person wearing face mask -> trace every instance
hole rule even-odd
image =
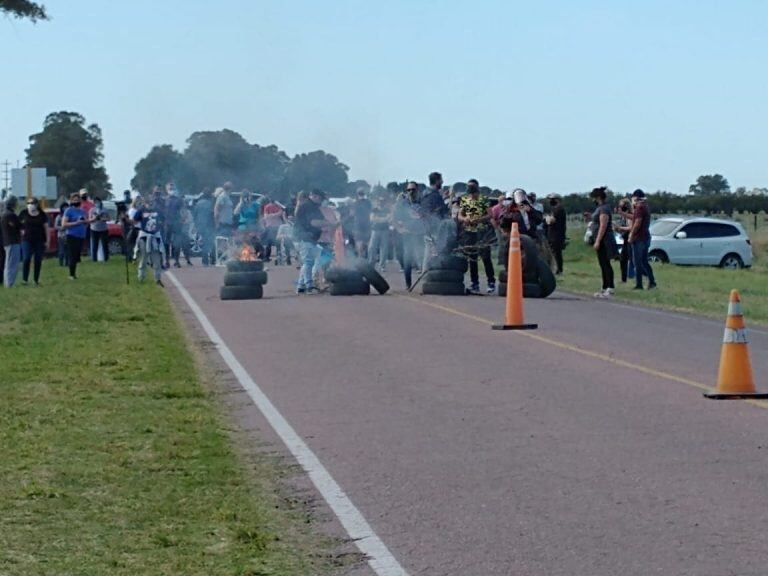
[[[15,212],[18,201],[15,196],[7,196],[5,204],[5,208],[0,219],[0,227],[2,230],[2,238],[5,251],[5,264],[3,280],[6,288],[11,288],[15,283],[18,271],[18,266],[21,259],[21,224],[18,217]]]
[[[88,213],[89,220],[91,221],[90,228],[90,247],[89,251],[91,255],[92,261],[97,262],[99,249],[101,248],[103,255],[103,259],[106,263],[109,257],[108,244],[108,227],[109,213],[104,209],[102,200],[96,197],[93,202],[93,206]]]
[[[458,220],[461,226],[461,241],[469,261],[469,267],[471,282],[470,293],[480,294],[478,258],[482,260],[487,280],[487,293],[491,294],[495,293],[495,275],[491,255],[489,233],[493,231],[490,226],[491,210],[488,199],[480,195],[478,180],[472,179],[467,182],[467,194],[460,200]]]
[[[81,208],[81,196],[77,194],[73,194],[70,199],[70,205],[64,213],[61,225],[66,232],[66,237],[68,253],[69,276],[71,280],[77,279],[77,264],[80,262],[83,244],[85,241],[90,222],[87,213]]]
[[[94,205],[90,198],[88,191],[85,188],[80,190],[79,194],[80,196],[80,207],[86,215],[86,220],[90,212]],[[90,236],[90,227],[86,227],[86,236],[84,241],[85,247],[90,253],[91,249]]]
[[[33,280],[35,286],[39,286],[39,281],[43,257],[46,251],[48,234],[48,223],[47,214],[39,207],[39,202],[36,198],[32,197],[27,200],[26,208],[19,213],[19,220],[21,224],[22,248],[22,283],[28,285],[31,263],[34,258],[34,271]]]
[[[69,206],[68,202],[63,202],[60,206],[59,211],[54,220],[54,226],[57,236],[57,254],[60,266],[64,267],[68,265],[68,259],[66,243],[66,230],[63,229],[62,222],[64,213]]]
[[[398,198],[394,209],[393,220],[393,226],[401,237],[403,254],[403,269],[406,286],[409,290],[412,285],[412,270],[417,265],[419,247],[423,245],[426,228],[421,205],[419,199],[419,189],[416,182],[407,182],[405,194]]]
[[[566,238],[566,212],[562,204],[560,195],[556,194],[549,194],[548,199],[551,211],[547,219],[547,239],[553,255],[556,266],[556,275],[561,275],[563,272],[563,250],[565,246]]]

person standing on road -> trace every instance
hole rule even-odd
[[[68,257],[69,275],[70,280],[77,280],[77,265],[81,260],[82,248],[87,236],[87,232],[90,223],[87,214],[81,207],[81,196],[75,194],[70,199],[70,205],[64,213],[62,221],[62,228],[66,230],[66,237]]]
[[[352,208],[353,226],[353,235],[355,242],[355,250],[358,257],[362,259],[367,259],[368,255],[368,247],[372,233],[371,221],[372,207],[371,201],[366,196],[366,191],[361,188],[357,190],[357,198]]]
[[[563,272],[563,251],[565,247],[566,237],[566,212],[562,204],[560,195],[556,194],[549,194],[548,198],[551,209],[547,229],[548,240],[556,265],[556,275],[561,275]]]
[[[216,234],[228,238],[232,236],[234,216],[234,207],[230,195],[229,189],[226,185],[216,189],[215,196],[216,198],[214,206],[214,217],[216,228]]]
[[[590,195],[596,207],[592,215],[591,221],[594,237],[593,248],[596,252],[601,271],[602,281],[602,290],[593,295],[597,298],[611,298],[615,293],[614,273],[611,261],[616,255],[616,243],[611,223],[612,219],[612,212],[607,200],[606,186],[593,189]]]
[[[174,267],[180,268],[180,257],[182,249],[183,238],[182,227],[182,217],[181,212],[185,201],[178,195],[178,191],[173,183],[166,183],[165,214],[164,238],[165,250],[165,261],[167,266],[170,267],[172,257]]]
[[[487,280],[487,293],[494,294],[496,288],[494,270],[491,256],[490,243],[495,237],[495,233],[489,225],[491,217],[491,209],[488,199],[480,195],[479,182],[474,179],[470,179],[467,184],[467,193],[460,199],[458,219],[462,229],[461,234],[461,242],[469,261],[469,267],[471,282],[470,293],[480,294],[478,258],[482,260]]]
[[[634,290],[643,290],[642,276],[648,276],[648,290],[657,288],[653,270],[649,262],[649,250],[651,238],[650,231],[651,215],[646,200],[646,196],[643,190],[637,189],[632,193],[633,211],[633,219],[628,239],[632,248],[633,260],[635,264],[636,284]]]
[[[47,215],[40,207],[39,202],[36,198],[32,197],[27,200],[27,205],[18,216],[21,224],[22,250],[23,265],[22,272],[22,281],[24,285],[28,284],[31,264],[34,259],[34,273],[33,278],[34,286],[38,286],[43,258],[45,254],[48,242],[48,220]]]
[[[209,188],[205,188],[194,207],[194,219],[197,232],[200,238],[202,261],[203,266],[207,266],[215,264],[215,233],[216,227],[214,215],[214,200],[212,192]]]
[[[320,249],[318,242],[324,228],[327,224],[320,207],[325,195],[320,189],[313,189],[306,199],[301,199],[296,209],[295,228],[296,237],[299,244],[299,254],[301,262],[301,267],[297,285],[297,294],[316,292],[313,281],[312,273],[315,262],[319,255]]]
[[[2,238],[5,251],[4,284],[6,288],[11,288],[15,283],[18,271],[18,266],[21,259],[21,223],[15,211],[18,201],[16,197],[11,195],[6,198],[4,211],[0,219],[0,227],[2,230]]]
[[[420,203],[420,207],[425,226],[424,235],[424,252],[423,256],[422,269],[426,269],[427,260],[431,257],[437,255],[435,241],[441,221],[450,217],[450,208],[446,204],[442,194],[443,178],[439,172],[434,172],[429,174],[429,186],[425,191]]]
[[[285,211],[280,204],[268,197],[265,197],[263,211],[264,236],[265,254],[265,260],[270,262],[273,248],[276,248],[278,242],[277,237],[280,226],[284,224],[286,216]]]
[[[618,212],[619,222],[614,225],[614,230],[622,236],[623,243],[622,244],[619,257],[621,276],[621,282],[626,283],[628,278],[634,278],[634,271],[631,246],[629,242],[629,235],[632,225],[633,211],[632,213],[631,202],[628,198],[623,198],[619,201],[618,208]]]
[[[62,222],[64,213],[69,206],[68,202],[63,202],[59,208],[59,212],[56,216],[54,222],[54,227],[56,231],[57,239],[57,254],[60,266],[63,267],[68,265],[68,259],[66,243],[66,231],[62,226]]]
[[[419,201],[419,192],[418,185],[414,182],[408,182],[406,186],[406,193],[397,200],[394,211],[393,218],[394,227],[400,235],[402,242],[403,258],[402,262],[406,287],[410,290],[412,283],[412,270],[418,262],[418,251],[425,242],[424,238],[426,229],[422,208]]]
[[[389,208],[385,203],[383,195],[377,195],[371,213],[371,238],[368,251],[369,261],[375,263],[378,255],[379,270],[383,272],[386,270],[386,265],[388,257],[390,240],[389,230],[391,222],[391,213]]]
[[[98,262],[98,251],[101,246],[103,253],[103,258],[105,262],[109,260],[108,241],[108,227],[109,213],[103,207],[102,199],[96,198],[93,203],[93,206],[88,213],[89,220],[91,221],[90,228],[90,246],[89,250],[92,261]]]
[[[134,215],[134,221],[139,230],[137,244],[139,250],[138,277],[139,282],[144,282],[146,275],[146,267],[150,261],[153,268],[155,282],[160,286],[164,286],[161,279],[162,271],[163,243],[162,232],[164,224],[164,214],[157,204],[147,206],[139,200],[137,209]]]

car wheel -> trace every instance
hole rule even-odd
[[[360,283],[365,281],[363,274],[359,270],[355,269],[342,268],[333,266],[335,267],[328,268],[325,272],[325,280],[331,284],[338,283]]]
[[[388,283],[375,269],[373,265],[364,261],[360,261],[357,266],[357,269],[376,290],[380,294],[385,294],[390,289],[390,285]]]
[[[424,282],[422,285],[422,294],[427,295],[463,296],[466,292],[463,282]]]
[[[220,300],[244,300],[261,299],[263,296],[263,286],[259,285],[252,285],[248,286],[222,286],[220,289]]]
[[[268,279],[267,272],[262,271],[244,272],[237,272],[227,271],[224,276],[224,286],[245,286],[262,285],[267,284]]]
[[[661,264],[665,264],[669,262],[669,259],[665,252],[658,250],[654,250],[649,253],[648,259],[650,263],[654,263]]]
[[[118,255],[123,253],[123,242],[121,238],[112,237],[114,238],[109,238],[107,245],[107,248],[110,255]]]
[[[721,260],[720,267],[728,269],[739,269],[744,267],[743,261],[739,255],[735,254],[728,254]]]
[[[463,283],[465,274],[459,270],[451,269],[435,269],[427,271],[425,278],[425,282],[442,282]]]
[[[366,295],[370,295],[370,284],[364,280],[349,280],[349,281],[330,283],[329,294],[333,296],[343,296]]]

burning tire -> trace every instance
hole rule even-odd
[[[264,270],[264,262],[258,260],[254,261],[250,261],[228,260],[226,263],[227,270],[231,272],[259,272]]]
[[[422,294],[427,295],[441,295],[452,296],[465,295],[466,291],[463,282],[425,282],[422,286]]]
[[[224,286],[250,286],[267,284],[268,277],[266,272],[262,271],[248,272],[235,272],[229,271],[225,273],[224,280]]]
[[[447,269],[452,270],[457,270],[463,273],[466,273],[468,266],[468,262],[464,257],[449,255],[440,255],[432,257],[428,260],[427,265],[428,270],[443,270]]]
[[[432,283],[463,283],[464,279],[464,272],[454,269],[430,269],[425,276],[425,281]]]
[[[222,286],[220,289],[220,300],[244,300],[261,299],[263,296],[263,289],[262,285],[249,285],[245,286]]]
[[[347,283],[364,282],[365,280],[364,276],[359,270],[336,267],[330,267],[325,273],[325,277],[326,281],[332,284],[337,283]]]
[[[369,295],[371,286],[366,280],[360,280],[358,281],[351,281],[331,283],[329,290],[330,295],[335,296]]]
[[[375,269],[373,265],[364,261],[357,264],[357,269],[364,277],[371,286],[380,294],[385,294],[390,288],[390,286],[386,280]]]

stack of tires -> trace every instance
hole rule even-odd
[[[224,284],[220,289],[220,300],[246,300],[261,299],[263,296],[263,287],[267,282],[267,273],[264,269],[264,261],[245,261],[231,260],[226,262],[226,272],[224,278]]]
[[[371,264],[363,261],[358,263],[354,268],[330,267],[325,274],[325,278],[329,285],[329,292],[331,296],[370,295],[371,285],[381,294],[385,294],[390,287],[386,280],[379,274]]]
[[[523,265],[523,298],[546,298],[556,290],[556,280],[549,265],[543,260],[539,258],[538,249],[533,240],[527,237],[521,236],[522,261]],[[499,272],[498,296],[506,297],[507,287],[508,271],[504,269]]]
[[[468,261],[464,257],[447,254],[449,255],[440,255],[430,258],[427,263],[427,269],[422,286],[422,294],[429,295],[465,295],[466,291],[464,281],[464,277],[468,268]]]

